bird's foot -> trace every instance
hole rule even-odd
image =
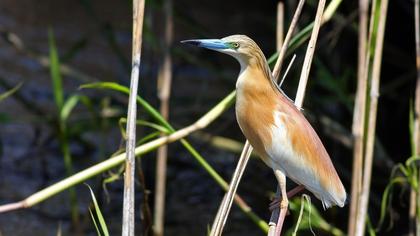
[[[287,209],[289,204],[289,201],[286,199],[282,199],[280,202],[280,209]]]
[[[272,211],[278,208],[279,207],[281,207],[282,197],[275,197],[269,205],[269,210]],[[288,199],[292,198],[292,197],[305,189],[303,185],[300,185],[287,192],[287,197]]]

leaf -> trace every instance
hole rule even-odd
[[[90,208],[89,207],[89,212],[95,227],[96,231],[97,231],[97,235],[101,236],[101,234],[96,221],[94,216]]]
[[[66,100],[60,112],[60,117],[61,121],[66,121],[68,118],[71,112],[75,106],[76,106],[80,99],[80,96],[78,95],[72,95],[71,97]]]
[[[78,88],[83,89],[87,88],[90,89],[94,88],[97,89],[109,89],[129,94],[129,88],[127,88],[127,87],[114,82],[97,82],[95,83],[91,83],[82,85]]]
[[[121,92],[128,95],[129,93],[129,88],[113,82],[97,82],[99,83],[95,83],[85,84],[79,87],[82,89],[107,89],[116,91]],[[137,100],[140,105],[155,119],[161,124],[166,127],[172,132],[176,131],[175,130],[161,115],[158,111],[151,106],[148,102],[139,96],[137,96]]]
[[[89,188],[94,205],[95,209],[96,216],[99,222],[99,226],[100,226],[102,231],[104,234],[104,236],[109,236],[109,232],[108,231],[107,226],[104,219],[98,204],[95,196],[92,189],[91,188],[88,184],[85,185]],[[97,228],[98,231],[98,227],[95,221],[96,220],[93,220],[96,228]],[[91,214],[92,218],[94,218],[92,212]],[[97,234],[100,235],[102,234]]]
[[[370,219],[368,215],[366,221],[367,231],[369,234],[369,236],[376,236],[376,233],[373,227]]]
[[[415,150],[417,150],[416,146],[416,142],[414,138],[414,128],[415,120],[414,113],[414,109],[412,100],[410,100],[409,119],[409,126],[410,140],[411,152],[414,156],[415,152]]]
[[[147,135],[143,137],[138,142],[138,144],[143,144],[147,142],[160,136],[161,134],[161,132],[154,132],[152,133]]]
[[[382,197],[381,206],[380,216],[378,224],[376,228],[376,232],[377,231],[381,228],[384,221],[386,212],[391,201],[387,200],[390,199],[392,196],[392,190],[394,185],[397,184],[402,184],[406,182],[407,181],[405,178],[401,177],[395,177],[389,182],[385,189]]]
[[[5,99],[13,94],[19,89],[20,89],[23,84],[23,82],[21,82],[18,84],[13,88],[1,94],[0,95],[0,102],[1,102]]]
[[[149,127],[151,128],[159,131],[166,134],[170,133],[170,130],[167,128],[163,126],[150,122],[143,120],[136,120],[136,124],[142,126]],[[121,117],[119,121],[120,125],[126,124],[127,123],[127,119],[125,117]]]
[[[48,33],[49,45],[49,49],[50,69],[50,73],[52,81],[54,98],[56,104],[59,111],[61,111],[62,107],[63,107],[64,99],[62,83],[62,79],[60,71],[60,65],[58,53],[55,42],[53,31],[52,29],[49,29]]]

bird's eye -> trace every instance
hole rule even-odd
[[[238,44],[240,43],[235,42],[233,43],[232,44],[233,48],[237,49],[237,47],[238,49],[240,45]]]

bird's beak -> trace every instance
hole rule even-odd
[[[225,42],[219,39],[202,39],[198,40],[184,40],[180,42],[193,45],[213,50],[220,50],[227,49],[230,47]]]

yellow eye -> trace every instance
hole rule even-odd
[[[233,48],[237,49],[237,47],[238,49],[240,45],[238,44],[240,43],[235,42],[233,43],[232,44]]]

